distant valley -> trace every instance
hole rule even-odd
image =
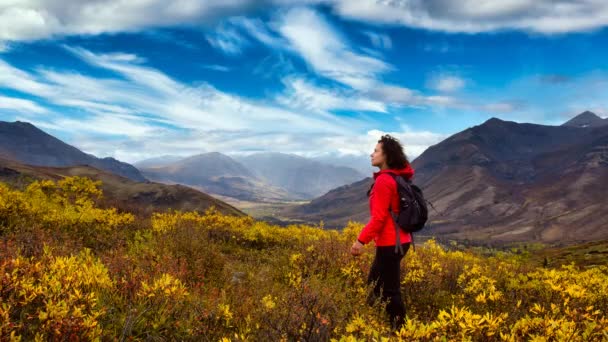
[[[185,158],[170,156],[143,161],[136,164],[147,178],[162,182],[178,183],[195,187],[209,193],[233,198],[239,201],[273,202],[306,200],[322,195],[331,189],[363,179],[365,175],[350,167],[339,166],[323,163],[295,155],[279,153],[258,153],[245,156],[232,157],[218,152],[211,152]]]

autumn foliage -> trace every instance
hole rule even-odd
[[[370,308],[365,302],[369,289],[365,282],[373,256],[373,246],[357,259],[349,255],[349,247],[363,225],[350,222],[341,232],[303,225],[280,227],[246,217],[223,216],[212,208],[204,212],[178,212],[156,213],[146,219],[97,205],[101,197],[100,184],[85,178],[69,177],[57,182],[37,181],[22,189],[14,189],[0,182],[0,340],[132,340],[267,341],[294,340],[379,341],[383,340],[422,341],[468,340],[473,341],[608,341],[608,266],[580,268],[572,264],[554,269],[533,265],[521,255],[506,253],[482,256],[472,252],[448,249],[431,240],[409,251],[402,264],[402,286],[408,315],[404,329],[392,333],[380,301]]]

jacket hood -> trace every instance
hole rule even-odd
[[[373,173],[374,180],[380,175],[386,173],[392,173],[394,174],[403,176],[408,179],[412,179],[414,175],[415,171],[414,170],[411,166],[411,164],[409,164],[405,167],[400,169],[387,169],[378,171]]]

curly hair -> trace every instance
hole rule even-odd
[[[388,167],[392,169],[400,169],[409,166],[409,161],[407,157],[399,140],[395,138],[388,134],[382,136],[378,142],[382,144],[382,149],[385,156]]]

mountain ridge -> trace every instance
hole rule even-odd
[[[603,119],[596,114],[590,111],[586,111],[574,117],[561,125],[563,126],[567,126],[584,128],[591,127],[598,127],[608,125],[608,118]]]
[[[5,158],[32,165],[58,167],[80,165],[88,165],[111,172],[141,182],[147,181],[139,170],[130,164],[119,161],[111,157],[98,158],[60,140],[29,123],[20,121],[11,122],[0,121],[0,156]]]

